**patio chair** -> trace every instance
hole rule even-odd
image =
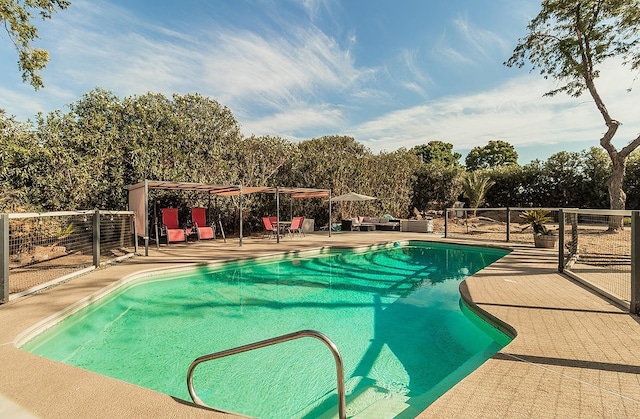
[[[270,217],[262,217],[263,222],[265,230],[263,232],[262,238],[263,238],[267,236],[270,238],[274,236],[275,236],[276,232],[275,228],[270,219]]]
[[[161,208],[162,218],[162,234],[166,236],[168,246],[172,242],[187,242],[187,233],[184,228],[180,228],[179,224],[178,215],[178,208]]]
[[[301,236],[304,236],[304,232],[302,231],[302,227],[304,219],[304,217],[300,216],[302,217],[293,217],[293,218],[287,232],[293,237],[296,233]]]
[[[191,209],[191,217],[194,229],[197,234],[198,240],[209,239],[215,239],[215,229],[214,224],[207,225],[206,218],[206,208],[196,207]]]

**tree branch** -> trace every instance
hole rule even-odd
[[[626,157],[638,147],[640,146],[640,133],[636,138],[621,150],[620,149],[619,155],[623,157]]]

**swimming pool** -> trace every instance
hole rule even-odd
[[[392,411],[396,417],[412,417],[509,342],[509,338],[477,318],[460,301],[458,282],[507,254],[503,250],[422,242],[410,242],[366,250],[333,250],[312,255],[304,254],[198,268],[188,273],[155,276],[131,285],[84,309],[22,346],[26,351],[189,400],[185,374],[190,363],[198,356],[303,329],[319,330],[335,342],[344,360],[348,415],[366,414],[366,409]],[[323,417],[336,413],[334,358],[318,341],[301,339],[203,364],[193,379],[200,398],[213,407],[261,417]]]

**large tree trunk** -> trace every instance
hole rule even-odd
[[[610,209],[615,210],[625,210],[626,195],[623,189],[623,184],[626,168],[627,158],[626,156],[622,156],[618,153],[610,154],[612,161],[612,174],[608,181],[608,187],[610,203]],[[623,226],[623,216],[610,216],[609,221],[609,232],[616,232],[622,230]]]

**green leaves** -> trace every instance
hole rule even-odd
[[[462,185],[465,197],[469,198],[470,207],[476,209],[481,205],[488,191],[495,183],[488,175],[475,170],[474,172],[467,172],[462,178]]]
[[[545,224],[554,221],[550,215],[550,211],[542,209],[531,209],[518,214],[522,224],[527,224],[532,227],[535,235],[545,235],[550,233]]]
[[[640,13],[637,0],[553,0],[542,2],[542,11],[529,23],[527,36],[520,39],[512,55],[504,64],[508,66],[522,67],[529,61],[532,65],[532,70],[537,69],[545,78],[551,77],[565,84],[545,94],[550,96],[563,92],[575,97],[580,96],[598,76],[598,66],[611,57],[620,56],[635,69],[639,65],[640,55],[638,49],[638,27],[640,20]]]
[[[482,147],[474,147],[468,154],[465,159],[465,163],[467,170],[472,171],[483,169],[494,169],[501,166],[517,164],[518,155],[514,148],[510,143],[500,140],[490,140],[486,146]]]
[[[437,141],[430,141],[429,143],[416,146],[409,150],[421,158],[423,163],[441,163],[447,166],[454,166],[459,165],[459,161],[462,156],[461,154],[453,151],[453,144]]]
[[[0,5],[0,22],[5,29],[18,54],[18,67],[22,74],[23,81],[28,82],[37,90],[44,86],[40,73],[46,66],[49,60],[49,55],[46,50],[31,47],[31,42],[38,38],[37,28],[32,23],[35,13],[39,14],[42,19],[50,19],[57,9],[64,10],[70,5],[70,1],[62,0],[1,0]]]

